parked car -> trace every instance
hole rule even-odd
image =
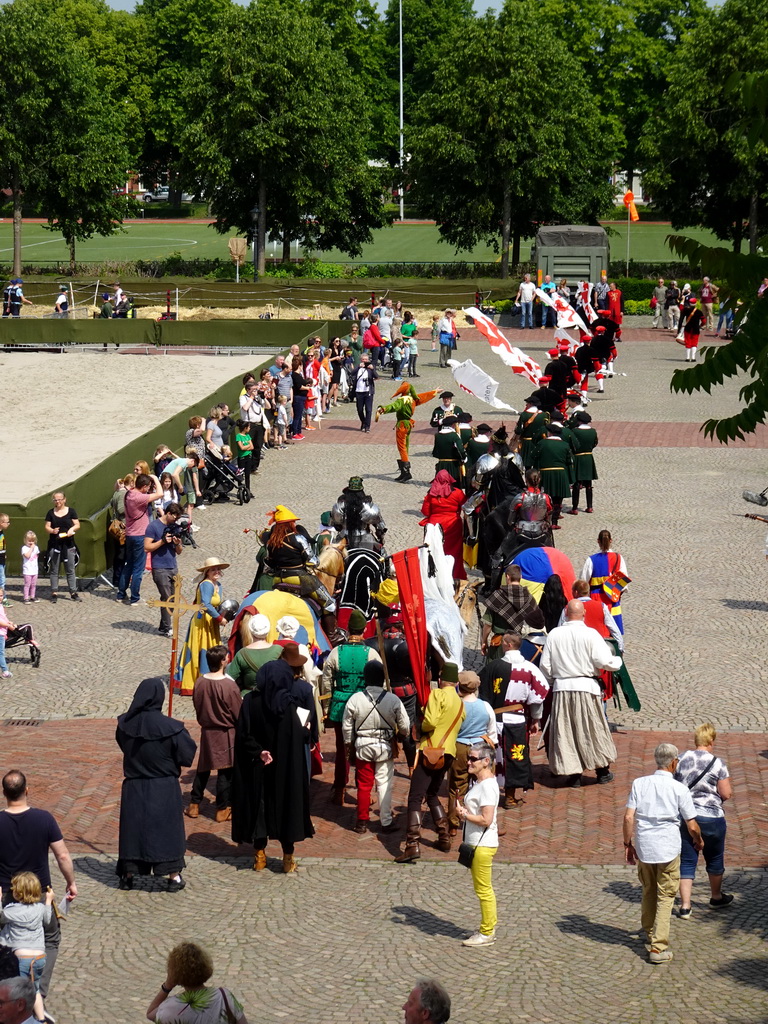
[[[169,196],[169,188],[166,186],[161,186],[154,190],[145,192],[142,196],[142,201],[146,203],[159,202],[168,202]]]

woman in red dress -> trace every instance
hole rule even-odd
[[[463,537],[462,506],[465,500],[465,494],[446,470],[439,470],[422,504],[421,511],[425,518],[420,521],[419,525],[438,524],[443,531],[443,544],[445,555],[453,557],[453,580],[463,580],[467,579],[463,557]]]

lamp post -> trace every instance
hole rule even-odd
[[[401,177],[399,185],[400,209],[400,221],[404,220],[404,117],[403,82],[403,0],[399,0],[399,137],[400,159],[400,173]]]

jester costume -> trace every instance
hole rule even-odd
[[[410,436],[414,423],[412,417],[417,406],[427,403],[435,398],[440,389],[418,394],[410,383],[404,382],[393,395],[393,401],[385,406],[378,406],[375,418],[377,422],[382,414],[394,413],[396,418],[395,430],[398,453],[400,457],[397,461],[400,475],[396,478],[396,482],[408,482],[412,477],[409,456],[409,444]]]

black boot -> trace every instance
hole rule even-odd
[[[398,478],[398,482],[406,482],[412,480],[412,475],[410,471],[411,467],[410,462],[404,462],[402,468],[402,473],[400,478]]]
[[[421,813],[418,811],[408,813],[408,818],[405,845],[403,852],[394,858],[396,863],[408,863],[420,858],[420,847]]]
[[[438,835],[437,848],[445,853],[451,851],[452,842],[449,830],[449,822],[444,810],[439,801],[435,800],[434,804],[430,805],[430,810]]]
[[[399,476],[395,478],[395,482],[404,482],[405,478],[404,473],[404,462],[398,459],[397,463],[399,471]]]

